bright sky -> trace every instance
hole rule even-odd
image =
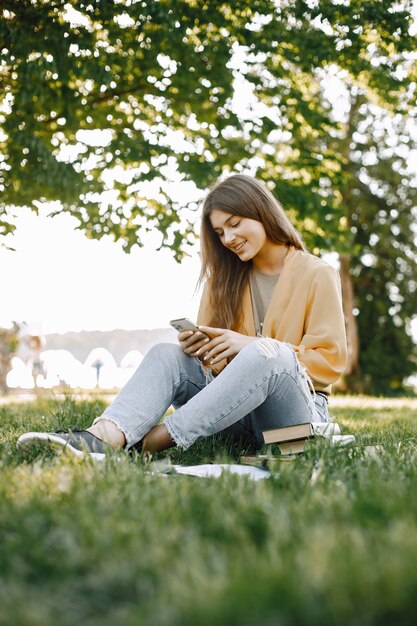
[[[193,257],[177,264],[169,251],[155,252],[156,243],[151,234],[146,240],[147,246],[127,254],[109,238],[98,241],[88,240],[82,232],[75,230],[77,221],[69,216],[61,215],[54,218],[37,217],[28,210],[20,209],[14,238],[7,238],[8,245],[15,248],[15,253],[0,247],[1,297],[0,326],[8,326],[12,320],[27,322],[34,333],[44,333],[86,330],[139,329],[168,327],[170,319],[185,316],[196,318],[199,298],[194,294],[200,266],[197,248]]]

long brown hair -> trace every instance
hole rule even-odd
[[[211,212],[216,209],[238,216],[254,219],[262,223],[268,238],[275,243],[294,247],[301,250],[305,250],[302,239],[290,221],[280,203],[262,182],[249,176],[239,174],[231,176],[213,187],[208,194],[203,205],[201,228],[201,259],[202,263],[199,284],[207,280],[209,288],[209,307],[212,312],[211,319],[207,321],[208,325],[237,330],[241,321],[243,292],[248,283],[252,262],[242,262],[237,255],[222,244],[218,235],[214,232],[210,219]]]

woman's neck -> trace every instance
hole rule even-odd
[[[273,275],[280,274],[282,270],[287,253],[288,253],[289,247],[283,244],[276,244],[272,242],[267,242],[259,252],[252,260],[255,267],[262,272],[268,275]]]

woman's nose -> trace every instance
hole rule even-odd
[[[230,244],[235,238],[235,237],[234,233],[226,231],[224,237],[225,243]]]

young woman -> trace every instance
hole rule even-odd
[[[97,458],[104,456],[107,447],[128,449],[134,446],[153,452],[176,445],[186,449],[198,439],[223,431],[258,447],[263,444],[262,430],[311,421],[328,421],[328,398],[332,385],[343,372],[346,361],[346,341],[338,271],[306,251],[300,237],[277,200],[261,182],[246,175],[234,175],[216,185],[209,193],[204,202],[201,228],[202,266],[200,278],[205,284],[197,322],[199,330],[178,333],[179,344],[159,344],[149,351],[135,373],[114,401],[88,430],[65,433],[27,433],[18,439],[21,446],[40,440],[47,441],[76,454],[91,453]],[[159,423],[172,404],[176,411]]]

